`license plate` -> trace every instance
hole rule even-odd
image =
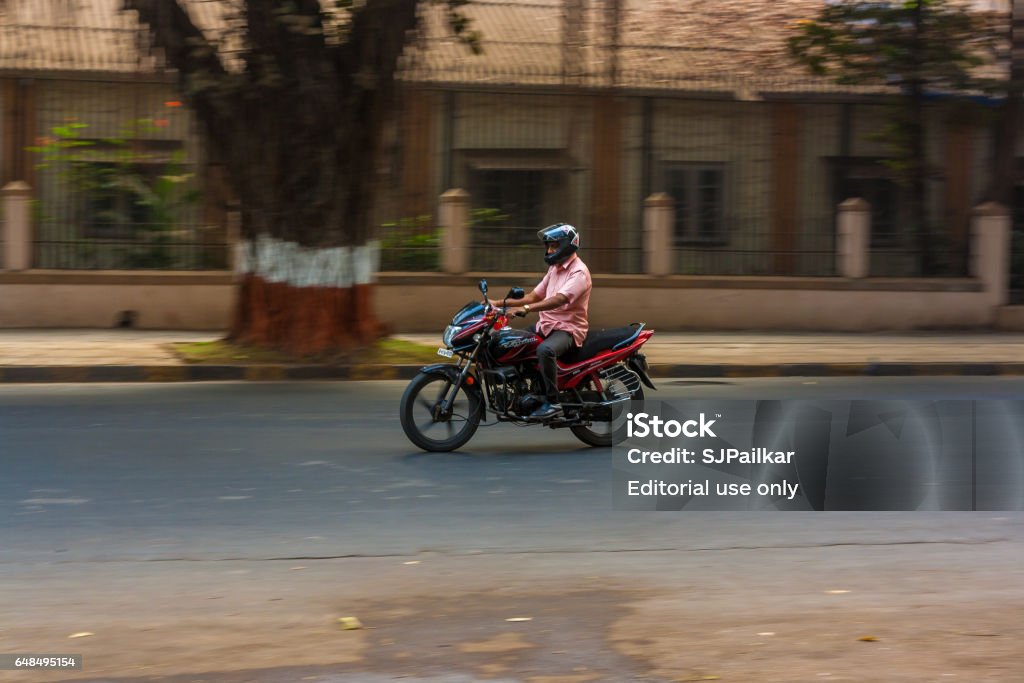
[[[438,348],[437,354],[444,357],[449,358],[453,358],[453,351],[446,348]]]

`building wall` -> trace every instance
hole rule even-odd
[[[770,256],[766,253],[756,257],[755,252],[767,252],[770,242],[772,138],[770,112],[762,103],[671,100],[661,100],[657,103],[653,128],[654,180],[653,192],[666,191],[659,183],[662,165],[669,162],[701,163],[723,163],[725,172],[724,229],[727,241],[719,246],[693,244],[676,250],[676,269],[679,274],[715,272],[732,267],[727,261],[743,260],[742,271],[748,274],[767,274],[771,272]]]
[[[597,276],[589,316],[593,328],[608,328],[640,320],[661,331],[698,330],[865,331],[992,327],[1000,314],[1003,325],[1022,324],[1003,308],[993,308],[978,282],[967,280],[846,281],[833,278],[655,278],[624,276]],[[52,272],[0,273],[0,328],[113,328],[127,312],[133,312],[136,326],[144,329],[225,330],[230,325],[237,286],[225,274],[180,274],[64,273]],[[459,305],[475,297],[475,277],[394,275],[382,275],[373,293],[377,315],[396,332],[441,332]],[[528,286],[537,280],[536,274],[492,277],[488,281],[495,291],[514,285]]]
[[[489,230],[487,241],[501,243],[505,248],[475,248],[471,260],[475,267],[486,270],[517,270],[529,266],[536,255],[525,246],[533,245],[536,229],[555,222],[579,223],[585,234],[595,221],[593,196],[594,170],[593,133],[595,114],[588,98],[543,94],[457,92],[445,97],[446,107],[441,114],[442,143],[438,148],[435,161],[436,174],[441,178],[450,173],[452,186],[470,191],[472,209],[493,209],[475,190],[481,171],[544,172],[543,198],[535,225],[520,225],[514,220],[504,222],[504,227],[474,227],[475,232]],[[450,148],[445,145],[445,129],[450,131]]]
[[[231,320],[236,288],[230,276],[222,273],[194,274],[177,273],[129,274],[124,273],[37,271],[22,273],[0,273],[0,328],[115,328],[128,312],[134,320],[135,326],[146,329],[215,330],[226,329]]]
[[[640,320],[661,331],[702,330],[876,331],[951,328],[985,328],[994,324],[996,313],[978,284],[970,281],[933,282],[922,286],[919,280],[894,281],[882,286],[819,278],[650,278],[626,276],[596,276],[590,307],[591,328],[609,328]],[[398,332],[440,332],[458,306],[474,297],[473,278],[409,278],[397,275],[383,276],[374,294],[378,315]],[[514,285],[527,287],[534,282],[534,275],[489,277],[489,285],[496,291]]]
[[[662,171],[667,164],[720,164],[725,171],[724,228],[727,240],[679,244],[675,250],[677,274],[738,275],[830,275],[835,246],[835,209],[841,198],[834,185],[837,158],[877,159],[892,153],[879,134],[891,121],[894,106],[862,103],[730,101],[679,96],[649,96],[649,114],[643,96],[567,95],[460,92],[437,98],[433,176],[443,179],[450,166],[451,186],[472,191],[473,160],[492,155],[492,165],[501,165],[503,154],[511,167],[528,168],[528,156],[535,153],[537,168],[565,167],[563,201],[546,212],[541,223],[567,219],[581,227],[597,272],[639,273],[643,201],[652,193],[666,190]],[[934,225],[950,230],[952,243],[941,248],[963,250],[962,234],[968,207],[976,204],[986,183],[988,138],[982,121],[971,123],[953,141],[946,107],[931,106],[927,128],[929,163],[933,172],[928,183],[928,201]],[[879,275],[912,275],[917,265],[904,201],[897,227],[907,233],[902,241],[876,250],[873,257]],[[529,254],[517,252],[505,260],[473,261],[478,269],[507,271],[530,267]],[[950,156],[956,144],[962,157],[955,173]],[[473,207],[483,208],[484,199],[472,196]],[[951,197],[959,197],[955,211],[950,208]],[[557,162],[543,154],[563,154]],[[517,163],[513,154],[525,154]]]

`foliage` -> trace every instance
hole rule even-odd
[[[264,235],[315,248],[364,244],[373,234],[372,208],[382,132],[394,112],[395,77],[404,60],[415,58],[415,50],[407,52],[428,6],[439,5],[456,37],[474,51],[480,51],[479,38],[464,10],[469,0],[243,0],[220,4],[223,12],[218,18],[226,30],[212,31],[189,12],[185,0],[124,0],[124,8],[137,12],[140,21],[148,27],[152,43],[178,75],[180,86],[206,132],[211,154],[221,163],[241,207],[243,238],[252,240]]]
[[[439,270],[440,260],[440,228],[434,226],[432,216],[422,214],[421,216],[402,218],[397,221],[382,223],[381,258],[381,271],[399,271],[426,272]]]
[[[509,220],[510,216],[495,208],[480,208],[471,210],[470,222],[471,226],[498,226]]]
[[[880,84],[908,88],[915,82],[922,82],[933,90],[962,91],[991,84],[975,75],[974,70],[991,59],[995,36],[986,30],[977,17],[949,0],[841,0],[825,4],[817,19],[798,22],[795,32],[787,41],[790,54],[816,74],[832,76],[838,83],[862,85]]]
[[[909,188],[910,213],[922,273],[928,275],[936,271],[934,238],[928,220],[925,184],[930,173],[927,160],[925,122],[927,97],[936,96],[952,100],[991,89],[996,84],[979,76],[979,68],[993,59],[996,34],[985,27],[977,15],[951,0],[837,0],[825,4],[817,18],[798,22],[787,42],[790,55],[816,75],[830,76],[841,85],[893,86],[903,95],[888,125],[872,137],[887,144],[891,153],[886,163],[902,186]]]
[[[169,349],[186,363],[202,365],[287,365],[313,362],[350,365],[391,365],[431,363],[437,359],[437,345],[425,345],[397,338],[379,339],[372,345],[355,353],[326,356],[322,354],[306,355],[295,355],[282,350],[265,348],[222,340],[206,342],[185,342],[168,344]]]
[[[132,268],[166,268],[174,265],[170,247],[181,222],[200,198],[193,174],[185,171],[183,151],[175,151],[169,156],[146,150],[140,142],[168,125],[167,119],[139,118],[123,123],[115,136],[92,138],[87,136],[90,125],[72,118],[54,127],[27,150],[41,157],[36,169],[51,171],[70,192],[72,215],[68,216],[77,228],[85,228],[91,236],[141,244],[124,249],[122,265]]]
[[[978,17],[950,0],[841,0],[826,4],[817,19],[800,21],[787,41],[790,54],[816,75],[827,76],[844,85],[883,85],[898,88],[905,96],[923,98],[926,93],[951,95],[988,91],[996,86],[995,81],[978,76],[978,68],[991,61],[995,45],[995,34],[987,29]],[[909,184],[915,171],[925,172],[926,160],[915,158],[914,139],[924,122],[916,119],[921,114],[904,108],[895,112],[893,120],[871,138],[888,144],[892,157],[886,162],[903,184]]]
[[[441,228],[434,225],[433,217],[429,215],[420,215],[382,224],[381,229],[382,236],[381,243],[382,252],[381,271],[431,272],[440,270]],[[470,211],[470,228],[499,225],[509,217],[498,209],[488,208],[481,208]]]

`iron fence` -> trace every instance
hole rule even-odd
[[[37,87],[36,140],[28,150],[34,160],[33,243],[33,267],[47,269],[201,270],[229,268],[225,214],[212,218],[201,183],[202,155],[194,118],[169,85],[160,83],[68,80],[40,80]]]
[[[1010,279],[1009,284],[1009,303],[1017,305],[1024,304],[1024,228],[1019,225],[1015,225],[1012,235]]]
[[[783,28],[806,16],[807,7],[775,3],[768,23],[761,7],[704,3],[698,8],[668,0],[589,3],[582,0],[479,0],[464,8],[482,35],[482,54],[475,55],[450,37],[444,7],[426,4],[422,33],[403,59],[398,113],[387,134],[375,220],[383,247],[382,270],[440,270],[439,195],[452,187],[468,191],[472,209],[470,266],[487,272],[537,271],[536,229],[563,220],[581,228],[585,258],[595,273],[640,273],[643,267],[644,200],[660,192],[672,198],[675,272],[679,274],[834,276],[836,206],[855,195],[872,203],[872,276],[961,275],[966,267],[965,221],[985,179],[982,164],[954,169],[949,158],[977,158],[988,141],[984,117],[967,116],[962,102],[932,101],[927,112],[929,259],[919,254],[906,184],[892,164],[893,151],[879,136],[890,123],[901,94],[891,86],[849,87],[809,75],[786,55]],[[226,224],[209,216],[210,198],[198,194],[204,159],[195,120],[167,82],[145,82],[159,67],[139,54],[134,79],[38,80],[36,114],[36,268],[208,268],[227,261]],[[951,154],[950,108],[961,125],[968,119],[975,144]],[[763,39],[749,41],[750,26],[761,26]],[[140,26],[137,48],[148,45]]]
[[[1019,185],[1014,188],[1012,199],[1011,216],[1012,231],[1011,236],[1011,249],[1009,283],[1009,298],[1011,304],[1024,304],[1024,186]]]
[[[943,171],[928,178],[928,218],[933,225],[928,268],[918,252],[906,183],[887,161],[888,148],[878,135],[893,114],[893,103],[818,100],[799,104],[699,97],[687,92],[651,95],[626,91],[599,94],[582,88],[570,93],[418,89],[409,85],[391,154],[389,190],[381,198],[385,269],[438,269],[439,233],[410,225],[419,210],[434,225],[438,195],[455,186],[470,193],[473,269],[510,272],[534,270],[535,230],[558,221],[579,226],[594,272],[641,273],[644,200],[655,193],[668,193],[673,203],[675,273],[697,275],[835,276],[837,206],[846,199],[859,196],[871,203],[873,219],[871,269],[872,276],[965,275],[966,243],[949,235],[964,234],[973,196],[962,195],[957,225],[946,191],[951,181]],[[928,109],[932,168],[942,169],[944,108],[934,105]]]
[[[437,226],[430,215],[401,219],[385,222],[381,225],[377,235],[381,245],[381,271],[416,272],[436,272],[441,270],[441,229]]]
[[[50,269],[95,270],[226,270],[230,268],[229,247],[220,231],[204,225],[175,225],[173,229],[144,224],[117,225],[117,236],[97,237],[81,237],[80,225],[45,221],[37,224],[39,237],[34,240],[32,257],[35,267]]]

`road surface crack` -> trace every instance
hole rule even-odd
[[[1008,538],[978,539],[824,542],[820,543],[768,545],[739,545],[696,547],[615,548],[609,549],[492,549],[457,550],[425,549],[410,553],[351,553],[324,555],[297,555],[254,557],[239,556],[219,557],[191,557],[187,556],[139,559],[131,558],[96,558],[59,560],[52,564],[107,563],[227,562],[285,562],[366,559],[406,558],[427,555],[447,557],[475,557],[531,555],[540,556],[596,554],[659,553],[697,553],[775,550],[796,550],[830,548],[853,548],[933,545],[975,546],[1009,542]],[[22,563],[15,561],[0,561],[0,565]]]

